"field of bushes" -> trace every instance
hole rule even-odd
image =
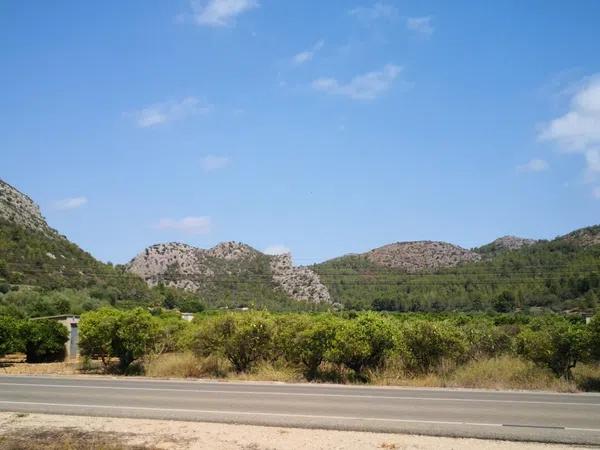
[[[145,309],[122,310],[105,308],[82,314],[80,325],[81,370],[91,369],[96,363],[105,372],[163,377],[216,377],[238,379],[388,384],[393,385],[477,387],[526,389],[577,390],[600,390],[600,313],[587,324],[581,319],[554,315],[536,317],[513,315],[459,315],[360,313],[292,313],[278,314],[256,311],[198,314],[192,323],[182,320],[176,313],[159,310],[152,313]],[[60,349],[67,338],[60,325],[50,321],[34,320],[0,319],[0,353],[26,352],[28,361],[47,361],[61,357]]]

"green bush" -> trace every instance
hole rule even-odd
[[[512,341],[511,337],[504,328],[495,326],[489,321],[478,320],[469,322],[462,327],[462,331],[466,339],[468,346],[468,356],[473,359],[478,359],[482,357],[496,357],[501,355],[510,351],[512,346]]]
[[[109,364],[110,358],[115,357],[119,358],[119,369],[125,372],[134,361],[153,352],[160,343],[161,326],[158,320],[153,317],[147,310],[140,308],[124,311],[107,308],[86,313],[82,315],[80,323],[80,352],[82,356],[95,357],[101,358],[105,366]]]
[[[20,350],[20,344],[18,330],[18,321],[11,317],[0,317],[0,357]]]
[[[302,366],[305,377],[309,380],[317,378],[318,369],[332,345],[335,337],[339,321],[330,316],[319,316],[315,317],[305,316],[298,316],[278,322],[275,340],[275,346],[291,364]]]
[[[457,327],[445,322],[435,322],[423,320],[416,320],[405,323],[401,329],[399,347],[405,367],[412,372],[424,374],[439,366],[443,360],[458,361],[465,355],[467,348],[465,337]]]
[[[329,351],[327,353],[327,358],[336,363],[341,364],[352,370],[358,379],[365,380],[369,377],[365,371],[381,366],[386,356],[394,346],[395,342],[392,325],[389,320],[376,313],[369,312],[360,314],[355,319],[344,321],[338,326]]]
[[[273,322],[269,313],[249,312],[242,314],[230,314],[214,317],[202,322],[192,342],[192,349],[198,356],[208,356],[212,354],[219,354],[227,358],[237,372],[245,372],[252,368],[259,360],[266,359],[270,356],[273,328]]]
[[[30,363],[61,361],[65,359],[65,344],[68,339],[68,330],[64,325],[58,322],[50,320],[25,320],[20,323],[19,330],[19,337],[22,343],[22,347],[26,354],[26,360]]]
[[[571,370],[576,366],[577,362],[584,361],[589,357],[590,337],[589,333],[584,326],[570,323],[566,320],[561,318],[554,319],[543,319],[532,323],[530,327],[522,331],[516,338],[516,349],[517,353],[539,365],[550,368],[557,376],[572,380]]]

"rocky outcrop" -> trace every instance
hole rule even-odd
[[[560,240],[564,240],[579,246],[583,247],[587,247],[595,245],[600,245],[600,225],[596,225],[588,227],[579,229],[558,238]]]
[[[490,243],[473,250],[480,254],[491,256],[501,252],[517,250],[521,248],[536,244],[539,240],[523,238],[515,236],[504,236],[495,240]]]
[[[304,267],[293,267],[291,254],[284,254],[272,256],[270,265],[273,276],[273,280],[280,286],[287,295],[297,300],[308,301],[318,303],[331,301],[330,295],[326,287],[322,284],[318,275],[313,271]]]
[[[214,283],[230,284],[241,283],[261,283],[274,284],[288,296],[296,300],[314,302],[329,302],[329,294],[326,287],[320,281],[318,275],[309,269],[293,266],[290,254],[276,256],[266,255],[245,244],[237,242],[223,242],[207,250],[180,243],[157,244],[146,249],[130,261],[125,270],[142,277],[151,287],[161,283],[170,286],[197,292]]]
[[[415,241],[413,242],[400,242],[387,245],[370,251],[363,255],[372,263],[389,268],[399,269],[411,273],[434,270],[456,266],[462,263],[478,261],[482,258],[478,253],[444,242],[428,241]]]
[[[4,181],[0,179],[0,218],[31,230],[41,232],[50,237],[58,237],[58,232],[49,227],[38,206],[32,199]]]

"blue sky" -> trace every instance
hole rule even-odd
[[[261,250],[290,248],[297,263],[304,264],[397,241],[427,239],[449,241],[469,248],[508,234],[547,239],[600,220],[600,1],[562,1],[303,1],[259,0],[141,1],[120,2],[0,2],[0,152],[0,176],[37,200],[50,224],[100,259],[123,263],[152,243],[178,240],[206,248],[224,240],[241,240]]]

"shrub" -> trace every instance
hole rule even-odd
[[[588,326],[589,334],[589,345],[590,355],[592,359],[596,360],[600,360],[600,311],[592,318]]]
[[[27,320],[21,322],[19,332],[27,362],[31,363],[61,361],[65,359],[65,344],[68,339],[68,330],[64,325],[58,322],[50,320]]]
[[[160,342],[159,338],[161,329],[158,321],[147,311],[141,308],[123,311],[107,308],[83,314],[80,323],[80,352],[82,356],[100,357],[106,367],[113,356],[119,358],[119,369],[125,372],[134,361],[152,352]]]
[[[572,379],[571,369],[575,367],[577,362],[585,360],[589,354],[589,335],[583,326],[570,323],[563,319],[547,319],[533,324],[519,334],[516,338],[516,349],[517,353],[539,365],[550,368],[557,376],[564,377],[568,380]]]
[[[193,351],[200,356],[208,356],[214,354],[221,355],[227,358],[238,373],[248,371],[258,360],[269,358],[272,340],[273,322],[269,314],[256,312],[249,312],[242,314],[229,314],[208,319],[200,326],[192,343]]]
[[[508,333],[504,329],[495,326],[491,323],[487,321],[476,321],[468,323],[462,327],[468,346],[468,354],[470,358],[478,359],[482,357],[493,357],[498,356],[511,350],[512,340]]]
[[[352,370],[359,380],[367,380],[369,376],[364,372],[368,369],[373,369],[381,366],[387,353],[394,347],[394,337],[392,327],[389,320],[376,313],[371,312],[359,314],[356,319],[345,321],[338,326],[330,350],[327,354],[328,359],[338,364],[342,364]]]
[[[416,320],[404,324],[400,334],[400,350],[403,355],[405,367],[410,371],[423,374],[428,372],[439,365],[445,359],[453,361],[458,361],[464,356],[467,348],[465,340],[459,329],[444,322],[434,322],[423,320]]]
[[[309,380],[314,380],[317,376],[318,368],[324,360],[327,352],[331,347],[334,339],[339,321],[330,316],[322,317],[311,317],[301,316],[291,320],[285,320],[278,323],[278,330],[275,341],[286,359],[293,364],[302,366],[305,377]]]
[[[20,345],[18,331],[18,321],[11,317],[0,317],[0,357],[10,353],[16,352],[20,349]]]

